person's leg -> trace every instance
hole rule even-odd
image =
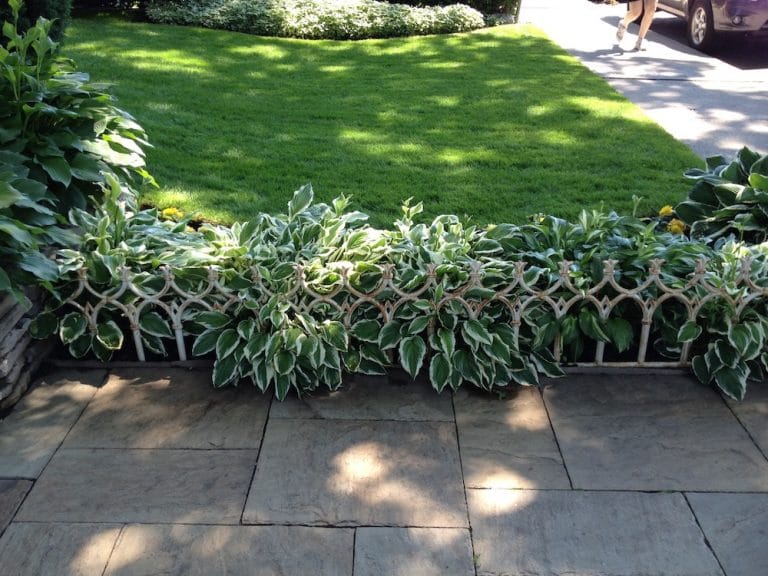
[[[639,17],[643,9],[643,0],[631,0],[629,3],[629,7],[627,12],[623,19],[620,22],[616,33],[616,37],[618,41],[622,40],[628,25]]]
[[[638,49],[642,49],[642,43],[650,27],[654,17],[657,6],[658,0],[643,0],[645,13],[640,23],[640,28],[637,41],[635,48]]]

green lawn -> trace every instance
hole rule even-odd
[[[531,27],[502,27],[469,34],[355,42],[309,41],[257,37],[227,32],[96,19],[75,21],[69,30],[64,52],[95,80],[113,82],[121,106],[131,112],[146,128],[155,147],[149,154],[149,166],[162,188],[146,194],[146,201],[164,207],[174,206],[219,221],[246,220],[261,211],[282,211],[295,188],[310,181],[319,199],[327,201],[340,194],[353,195],[355,208],[371,213],[375,224],[389,223],[406,197],[423,201],[428,216],[448,212],[471,217],[474,222],[518,222],[539,211],[571,218],[587,206],[631,212],[633,194],[644,197],[643,212],[682,200],[688,187],[680,173],[702,162],[606,84]]]

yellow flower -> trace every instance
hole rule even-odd
[[[685,230],[686,226],[685,223],[678,219],[672,219],[667,226],[667,230],[675,234],[682,234]]]
[[[183,218],[183,212],[174,207],[169,207],[161,211],[161,217],[167,220],[178,220]]]
[[[670,205],[664,205],[659,211],[659,216],[662,217],[666,217],[671,216],[674,214],[674,210],[672,206]]]

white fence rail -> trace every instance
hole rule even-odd
[[[496,303],[508,309],[511,327],[519,334],[525,311],[534,305],[547,307],[558,320],[581,303],[589,302],[603,320],[609,320],[619,303],[630,301],[638,309],[640,325],[635,360],[618,362],[605,359],[606,345],[597,341],[593,361],[575,363],[582,366],[628,367],[683,367],[689,364],[690,344],[683,345],[679,358],[668,361],[647,361],[653,316],[666,303],[677,302],[686,308],[686,321],[696,321],[703,306],[713,300],[719,300],[728,305],[735,317],[740,316],[746,306],[759,299],[768,300],[768,287],[760,286],[750,275],[750,259],[744,259],[735,280],[728,283],[727,289],[712,283],[706,260],[701,260],[683,285],[669,286],[662,279],[663,261],[650,260],[646,277],[631,289],[619,284],[615,261],[604,261],[602,280],[586,289],[574,286],[569,261],[563,261],[553,281],[544,288],[529,285],[525,279],[526,262],[517,262],[513,281],[486,298],[478,299],[466,296],[474,288],[482,288],[483,272],[479,265],[472,266],[467,283],[454,290],[444,292],[440,300],[432,303],[437,311],[450,302],[459,302],[470,318],[478,317],[486,306]],[[65,302],[85,315],[92,330],[96,329],[99,316],[104,310],[118,311],[129,321],[138,360],[145,361],[146,355],[139,326],[139,318],[147,308],[167,317],[175,336],[178,360],[188,361],[183,322],[186,314],[190,309],[215,310],[225,313],[242,301],[238,292],[223,285],[219,271],[209,268],[207,278],[193,293],[179,286],[171,268],[161,268],[157,272],[163,283],[162,289],[149,291],[140,286],[132,272],[123,268],[119,286],[103,293],[89,283],[86,270],[80,270],[78,286]],[[374,290],[360,292],[350,280],[350,268],[339,267],[340,280],[328,293],[319,293],[312,288],[303,268],[298,265],[289,291],[280,294],[296,312],[310,313],[320,305],[334,307],[337,316],[349,327],[357,310],[364,305],[376,307],[383,323],[391,320],[398,309],[409,302],[432,298],[440,282],[433,267],[429,269],[425,281],[413,291],[402,291],[395,280],[395,269],[391,265],[381,267],[381,278]],[[251,275],[263,305],[275,294],[254,269]],[[561,360],[559,334],[554,343],[555,360]]]

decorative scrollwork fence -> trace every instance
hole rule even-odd
[[[641,323],[635,360],[618,362],[605,359],[606,342],[596,342],[593,362],[575,362],[579,366],[671,368],[689,366],[691,343],[683,344],[679,358],[668,361],[647,361],[651,328],[654,316],[663,304],[672,301],[680,303],[687,312],[686,321],[696,321],[703,306],[714,299],[726,303],[736,319],[754,301],[768,299],[768,288],[750,276],[750,259],[744,259],[736,276],[726,287],[714,285],[707,270],[707,261],[702,259],[682,285],[670,286],[662,279],[663,261],[651,259],[645,278],[630,289],[617,282],[616,260],[603,261],[602,280],[583,290],[574,285],[570,261],[561,262],[559,271],[544,289],[530,285],[525,280],[526,262],[516,262],[513,281],[482,300],[466,296],[473,289],[482,287],[483,272],[479,264],[472,264],[467,282],[454,290],[444,291],[439,301],[432,301],[436,311],[450,302],[459,302],[469,318],[477,318],[487,306],[497,302],[508,309],[511,327],[519,334],[525,311],[533,305],[547,306],[557,319],[564,318],[577,304],[589,302],[602,320],[607,321],[620,303],[628,301],[636,305]],[[99,314],[106,309],[120,312],[130,324],[138,360],[147,360],[138,321],[147,307],[167,317],[174,333],[179,361],[188,361],[183,324],[184,315],[189,309],[214,310],[225,313],[243,300],[238,292],[225,286],[217,269],[209,268],[206,280],[197,291],[191,292],[178,285],[172,269],[163,266],[155,272],[163,281],[162,289],[147,291],[134,281],[136,277],[128,268],[122,268],[120,285],[102,293],[92,286],[84,269],[79,270],[78,285],[64,303],[85,315],[92,330],[96,330]],[[425,281],[411,292],[399,289],[393,265],[380,266],[381,278],[374,290],[360,292],[350,280],[350,267],[339,266],[340,281],[327,292],[321,293],[313,289],[302,266],[297,264],[290,290],[279,294],[295,312],[311,313],[317,306],[331,306],[348,328],[357,309],[364,305],[375,307],[384,323],[391,320],[399,308],[410,302],[433,297],[439,283],[434,266],[428,268]],[[260,295],[257,305],[264,305],[275,293],[254,268],[250,277]],[[556,335],[553,352],[556,360],[561,361],[560,335]],[[80,299],[91,300],[82,305]]]

